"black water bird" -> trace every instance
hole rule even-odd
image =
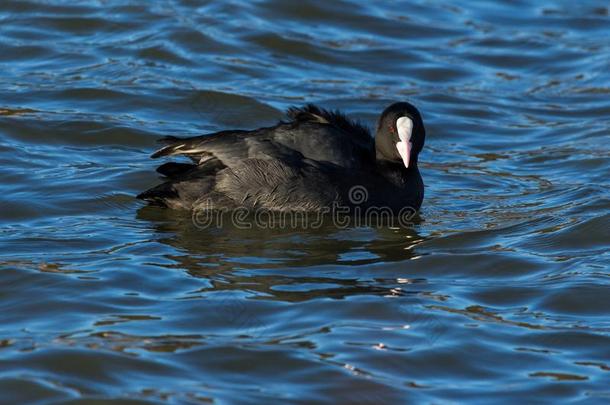
[[[276,211],[325,212],[334,207],[360,208],[381,207],[397,212],[406,207],[417,211],[423,202],[424,186],[418,167],[418,156],[424,145],[425,129],[419,110],[409,103],[399,102],[391,105],[383,111],[378,121],[374,139],[366,127],[337,111],[330,111],[311,104],[301,108],[291,107],[287,112],[288,121],[280,121],[277,125],[253,130],[226,130],[211,134],[187,138],[167,137],[161,140],[165,145],[153,154],[152,158],[181,155],[190,158],[190,163],[167,162],[156,170],[167,178],[165,182],[137,196],[155,205],[178,209],[216,209],[231,210],[241,207]]]

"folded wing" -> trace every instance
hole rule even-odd
[[[337,201],[340,193],[337,188],[328,184],[335,184],[342,170],[363,170],[374,162],[374,143],[367,129],[358,123],[349,120],[341,113],[324,110],[312,105],[287,110],[290,121],[252,131],[233,130],[189,138],[167,137],[161,140],[165,145],[154,153],[151,157],[182,156],[189,157],[192,163],[169,162],[160,166],[157,171],[169,178],[166,182],[143,193],[137,197],[159,204],[177,208],[191,208],[206,203],[213,207],[229,207],[246,206],[282,210],[303,210],[312,211]]]

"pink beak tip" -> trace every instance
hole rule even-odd
[[[401,141],[396,144],[396,146],[398,151],[401,157],[402,158],[406,168],[408,168],[409,167],[410,155],[412,147],[412,142],[407,142]]]

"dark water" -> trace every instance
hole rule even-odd
[[[463,1],[364,2],[352,1],[260,1],[198,2],[193,0],[137,1],[120,0],[42,1],[2,0],[0,10],[0,403],[92,403],[94,399],[137,403],[433,403],[509,401],[610,402],[610,283],[609,263],[610,193],[610,7],[607,2]],[[158,182],[149,156],[159,135],[192,135],[231,127],[248,128],[274,123],[288,105],[310,102],[344,110],[372,125],[383,106],[404,99],[419,105],[428,127],[427,147],[420,158],[427,194],[419,221],[412,229],[332,228],[302,231],[291,229],[196,229],[189,215],[144,207],[133,195]]]

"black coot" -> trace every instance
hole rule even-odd
[[[167,177],[167,181],[137,196],[153,204],[179,209],[214,209],[233,210],[240,207],[278,211],[327,211],[335,207],[346,209],[377,207],[389,209],[396,213],[405,207],[418,210],[423,200],[424,186],[418,168],[418,155],[424,146],[425,128],[419,111],[410,103],[400,102],[391,105],[383,111],[379,119],[374,140],[367,128],[336,111],[329,111],[313,105],[287,110],[289,120],[280,122],[275,126],[248,131],[242,130],[230,130],[189,138],[166,137],[160,141],[166,144],[151,157],[182,155],[190,158],[192,163],[169,162],[158,167],[157,171]]]

